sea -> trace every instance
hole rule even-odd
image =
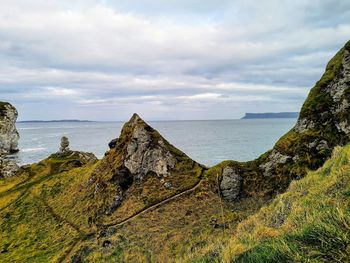
[[[253,160],[272,147],[281,136],[294,126],[296,119],[246,119],[242,120],[209,120],[187,121],[154,121],[148,122],[151,126],[160,132],[160,134],[172,144],[196,161],[207,166],[212,166],[224,160],[231,160],[244,161]],[[70,149],[95,153],[98,158],[102,158],[108,149],[108,143],[113,139],[118,137],[124,122],[44,122],[38,123],[32,122],[30,123],[17,123],[17,128],[20,134],[19,146],[20,150],[16,157],[18,163],[22,165],[37,162],[47,157],[51,154],[58,151],[60,146],[60,137],[67,136],[70,142]]]

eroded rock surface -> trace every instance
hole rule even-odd
[[[127,147],[127,153],[126,157],[124,161],[124,165],[128,168],[130,172],[140,178],[150,172],[153,172],[159,176],[165,176],[169,175],[169,169],[174,168],[176,163],[176,160],[170,151],[165,147],[165,143],[163,137],[156,138],[153,136],[148,127],[142,124],[143,121],[135,114],[131,124],[135,126],[133,130],[131,139]]]
[[[3,154],[7,154],[14,153],[18,151],[18,146],[19,134],[15,126],[18,114],[16,108],[10,104],[5,102],[0,102],[0,153]]]
[[[19,134],[16,128],[16,122],[18,114],[16,108],[9,103],[5,102],[0,102],[0,178],[5,177],[10,177],[14,175],[19,168],[15,160],[7,157],[8,154],[12,154],[18,152],[18,146]]]
[[[198,165],[181,151],[177,149],[168,142],[155,130],[146,123],[135,113],[130,120],[123,126],[120,136],[109,143],[109,150],[94,171],[93,175],[90,179],[92,188],[95,196],[104,195],[106,199],[109,199],[108,204],[104,211],[104,213],[109,215],[120,206],[124,199],[124,193],[133,185],[137,184],[140,190],[147,180],[153,180],[152,182],[162,189],[166,189],[170,191],[176,190],[171,178],[175,174],[180,172],[185,175],[187,171],[189,177],[193,176],[193,168],[198,169]]]
[[[231,202],[237,199],[241,191],[242,179],[242,177],[238,174],[235,171],[232,167],[226,166],[223,170],[222,179],[220,184],[221,192],[222,195],[226,200]]]
[[[322,166],[326,159],[330,157],[334,147],[350,143],[350,66],[350,42],[348,42],[332,59],[328,64],[325,72],[322,77],[311,90],[308,97],[304,103],[298,120],[295,126],[276,143],[273,149],[262,155],[258,159],[244,163],[240,163],[232,161],[231,165],[238,175],[242,177],[242,181],[241,196],[271,196],[284,191],[288,186],[291,180],[300,178],[304,176],[309,169],[313,170]],[[228,180],[228,176],[222,176],[221,189],[223,195],[226,190],[235,187],[236,182],[233,180]],[[226,200],[232,200],[230,197]]]

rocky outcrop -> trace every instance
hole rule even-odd
[[[229,201],[233,201],[237,199],[238,198],[241,191],[242,179],[240,175],[236,173],[232,167],[226,166],[223,170],[222,179],[220,185],[221,192],[223,197],[227,200]]]
[[[59,152],[62,153],[69,152],[69,141],[67,137],[63,136],[61,139],[60,149]]]
[[[160,178],[167,177],[172,169],[185,157],[188,158],[185,154],[178,150],[167,142],[159,133],[147,124],[135,113],[130,120],[123,127],[120,137],[109,143],[110,150],[102,161],[108,161],[114,165],[115,167],[114,175],[121,174],[121,177],[125,177],[125,174],[130,174],[133,178],[142,180],[144,176],[152,174]],[[105,168],[103,164],[96,169],[100,170],[101,167]]]
[[[7,157],[8,154],[12,154],[18,152],[18,146],[19,134],[17,130],[15,125],[18,114],[16,108],[10,104],[6,102],[0,102],[0,178],[13,176],[19,168],[14,159]]]
[[[19,167],[16,162],[15,160],[5,157],[0,157],[0,178],[7,178],[13,176],[18,171]]]
[[[18,146],[19,134],[17,130],[15,125],[17,118],[18,114],[16,108],[10,104],[6,102],[0,102],[0,153],[4,154],[8,154],[18,152]]]
[[[134,175],[138,178],[141,178],[148,173],[152,172],[161,177],[166,177],[169,173],[169,169],[175,168],[176,159],[166,146],[165,141],[161,136],[154,136],[149,126],[144,123],[139,116],[135,114],[128,124],[131,128],[134,127],[131,136],[130,140],[126,148],[126,155],[124,161],[125,167]]]
[[[91,186],[95,196],[102,195],[108,195],[109,205],[105,209],[105,214],[111,214],[121,204],[124,199],[124,192],[130,188],[133,184],[141,185],[150,178],[155,179],[154,183],[165,189],[176,191],[176,188],[171,181],[171,177],[175,174],[180,172],[184,174],[188,173],[188,178],[194,175],[193,168],[198,169],[199,165],[169,143],[155,130],[146,123],[135,113],[130,120],[123,126],[120,136],[109,143],[110,150],[106,154],[94,171],[90,181]]]
[[[304,176],[309,169],[313,170],[322,166],[326,159],[330,157],[333,149],[337,146],[346,144],[350,142],[350,114],[349,110],[350,104],[350,42],[348,42],[335,56],[328,64],[325,72],[322,77],[311,90],[308,97],[304,103],[298,120],[295,126],[277,142],[272,150],[264,154],[256,160],[244,163],[232,162],[224,165],[232,167],[236,174],[242,177],[242,185],[239,196],[251,196],[274,195],[285,190],[288,186],[291,180],[300,178]],[[227,180],[231,177],[224,176],[226,171],[224,167],[220,186],[222,194],[226,193],[228,189],[236,188],[236,180]],[[229,196],[226,200],[230,201],[235,200]]]

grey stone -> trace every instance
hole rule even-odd
[[[125,167],[127,167],[134,176],[135,174],[137,178],[141,178],[149,172],[153,172],[160,177],[166,177],[169,173],[169,168],[175,167],[176,161],[175,157],[167,150],[164,143],[162,138],[159,138],[156,144],[153,143],[152,138],[150,133],[145,126],[141,125],[139,126],[135,125],[131,141],[127,146],[127,153],[126,158],[124,162]]]
[[[292,157],[287,155],[282,154],[276,150],[273,150],[269,156],[266,162],[260,165],[259,168],[263,170],[263,174],[265,177],[269,177],[272,176],[274,171],[277,166],[281,164],[285,164],[288,160],[292,159]]]
[[[8,103],[4,103],[2,107],[0,109],[0,154],[9,154],[13,153],[18,152],[18,146],[19,134],[15,126],[18,114],[18,113],[15,107]]]
[[[299,133],[302,133],[310,129],[313,129],[315,125],[314,122],[305,118],[301,119],[299,119],[296,124],[294,128],[294,132],[295,131]]]
[[[61,139],[60,149],[60,153],[70,152],[69,151],[69,141],[67,137],[63,136]]]
[[[11,159],[6,159],[6,157],[1,157],[0,155],[0,178],[6,178],[11,177],[14,175],[15,175],[19,168],[15,160]]]
[[[343,132],[347,135],[349,135],[350,133],[350,127],[347,121],[348,120],[345,120],[339,123],[336,123],[336,126],[338,130]]]
[[[230,202],[237,200],[241,191],[242,181],[242,177],[238,174],[235,171],[232,167],[228,166],[224,168],[222,176],[222,179],[220,183],[220,187],[221,193],[225,200],[229,201]]]

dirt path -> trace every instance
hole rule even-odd
[[[78,234],[77,238],[67,250],[63,254],[58,260],[59,263],[65,262],[71,255],[75,248],[85,240],[89,238],[97,237],[97,232],[93,232],[87,233],[81,230],[78,226],[71,222],[67,220],[55,212],[51,206],[44,199],[37,196],[32,193],[36,200],[44,205],[55,220],[66,224],[75,230]],[[120,227],[138,217],[142,215],[160,207],[174,200],[192,192],[196,190],[201,184],[203,180],[203,175],[206,169],[202,167],[198,182],[190,188],[167,198],[157,203],[145,208],[122,220],[114,223],[97,225],[101,229],[112,227]],[[10,193],[20,190],[25,189],[18,198],[6,206],[8,206],[27,193],[30,187],[52,178],[55,175],[49,175],[32,182],[27,182],[17,187],[11,191],[6,191],[0,194],[4,196]]]
[[[172,201],[189,193],[196,190],[201,184],[203,178],[203,174],[206,169],[202,167],[201,173],[199,177],[199,181],[193,186],[190,188],[172,196],[167,198],[160,202],[145,208],[126,218],[118,222],[108,224],[100,225],[98,226],[100,227],[109,228],[107,227],[117,226],[121,226],[139,216],[146,213],[158,208],[163,205]]]
[[[204,168],[203,167],[199,176],[199,180],[195,185],[188,189],[169,197],[158,203],[145,208],[126,218],[118,222],[112,223],[110,224],[98,225],[99,228],[107,228],[115,226],[120,227],[125,224],[140,216],[141,215],[151,211],[160,207],[174,200],[192,192],[196,190],[200,186],[203,181],[203,175],[206,169]],[[62,255],[58,261],[58,263],[61,263],[66,261],[71,255],[74,250],[75,246],[76,247],[84,241],[84,239],[95,237],[99,233],[84,233],[84,234],[81,238],[74,242],[68,250]]]

